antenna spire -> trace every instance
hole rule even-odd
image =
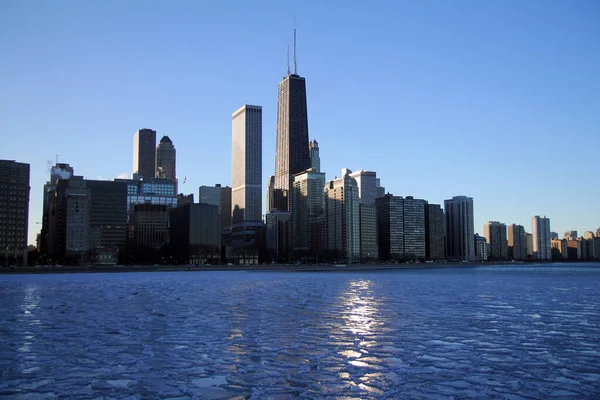
[[[294,74],[297,74],[297,69],[296,52],[296,24],[295,15],[294,17],[294,55]]]
[[[289,48],[289,44],[287,47],[287,75],[290,75],[290,65]]]

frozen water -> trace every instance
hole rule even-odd
[[[600,264],[583,266],[511,266],[359,272],[345,271],[326,273],[278,272],[202,272],[29,275],[0,275],[0,398],[62,398],[279,399],[295,398],[522,399],[600,398]]]

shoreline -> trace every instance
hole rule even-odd
[[[459,268],[495,266],[513,266],[517,267],[562,264],[577,266],[583,264],[597,264],[600,268],[600,263],[592,261],[588,262],[502,262],[468,263],[458,262],[436,263],[392,264],[308,264],[271,264],[249,265],[216,265],[188,266],[172,265],[150,266],[141,265],[133,266],[126,265],[112,266],[68,266],[4,267],[0,267],[0,274],[45,274],[68,273],[102,273],[125,272],[192,272],[225,271],[280,272],[331,272],[354,271],[373,271],[407,269]]]

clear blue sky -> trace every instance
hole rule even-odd
[[[132,136],[138,128],[152,128],[171,137],[177,149],[177,167],[182,189],[197,196],[197,186],[231,183],[231,113],[244,103],[263,106],[263,185],[274,170],[277,85],[286,72],[286,45],[291,44],[294,14],[298,29],[298,70],[307,80],[310,137],[320,141],[322,168],[331,179],[343,168],[375,170],[389,193],[414,196],[438,203],[457,194],[474,197],[476,231],[481,233],[487,220],[523,224],[531,232],[531,217],[536,214],[549,216],[554,232],[595,230],[600,224],[600,2],[594,0],[558,1],[341,1],[73,1],[33,2],[0,1],[0,158],[31,163],[30,243],[34,243],[41,219],[43,185],[56,158],[74,166],[76,173],[90,179],[110,179],[132,172]]]

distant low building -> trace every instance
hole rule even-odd
[[[474,236],[474,240],[476,253],[476,257],[477,261],[486,261],[488,258],[488,245],[487,241],[485,237],[479,236],[479,234],[475,234]]]

